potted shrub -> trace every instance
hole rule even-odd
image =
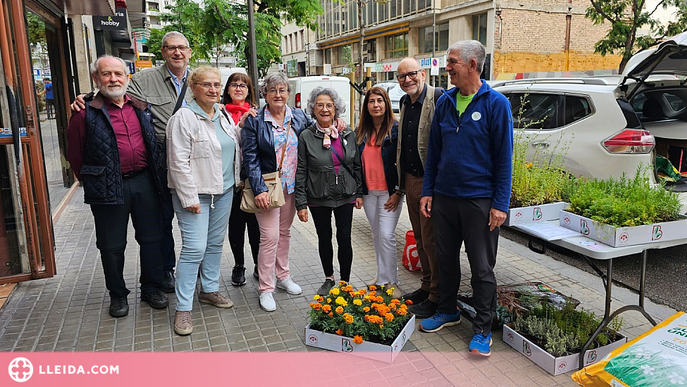
[[[305,330],[306,345],[317,347],[334,351],[347,352],[366,357],[389,362],[394,359],[414,330],[415,317],[406,309],[413,302],[392,298],[393,288],[371,286],[369,292],[364,289],[356,290],[350,285],[341,280],[338,285],[332,288],[327,297],[316,295],[310,306],[309,315],[310,321]]]
[[[622,177],[618,179],[590,180],[577,183],[569,196],[570,207],[568,211],[561,211],[559,225],[575,230],[588,237],[615,247],[647,243],[655,241],[681,239],[687,237],[687,222],[681,214],[681,204],[677,194],[666,189],[661,185],[651,185],[647,176],[647,168],[639,168],[633,178]]]
[[[560,210],[566,208],[565,195],[573,178],[565,169],[564,157],[571,141],[563,142],[561,137],[552,140],[553,146],[549,148],[534,147],[532,152],[528,152],[532,139],[525,130],[539,122],[526,121],[523,128],[517,129],[514,134],[513,157],[513,170],[510,207],[508,217],[504,225],[511,226],[520,223],[554,220],[558,218]],[[522,117],[522,110],[517,114]],[[520,103],[521,108],[526,104]],[[527,98],[527,94],[521,98]],[[519,118],[517,122],[523,122]]]
[[[503,340],[509,345],[525,355],[538,365],[550,373],[556,375],[577,369],[579,364],[579,352],[601,322],[593,313],[582,310],[576,310],[574,304],[569,304],[560,309],[548,304],[544,304],[532,310],[525,316],[521,316],[513,322],[504,326],[504,333]],[[621,318],[615,318],[596,338],[593,344],[585,354],[585,365],[591,364],[599,360],[626,341],[626,338],[619,333],[623,323]]]

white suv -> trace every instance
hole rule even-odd
[[[677,168],[687,172],[687,68],[687,32],[662,43],[658,48],[642,51],[631,58],[622,76],[579,78],[526,79],[496,83],[493,87],[511,100],[515,128],[523,128],[532,148],[546,149],[555,152],[567,146],[565,162],[567,168],[573,175],[599,178],[620,177],[623,173],[633,176],[640,164],[653,165],[656,154],[668,157]],[[672,188],[678,191],[687,191],[687,184],[679,183]]]

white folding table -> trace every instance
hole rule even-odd
[[[548,243],[576,252],[590,265],[601,278],[604,284],[606,294],[604,312],[604,316],[599,326],[583,347],[579,359],[580,370],[584,365],[585,353],[599,334],[617,315],[630,310],[640,311],[651,324],[656,325],[655,321],[646,311],[644,307],[646,270],[648,250],[661,249],[687,244],[687,238],[668,241],[659,241],[638,245],[618,247],[613,247],[573,232],[558,225],[558,220],[544,222],[517,224],[511,227],[523,232],[529,236],[529,246],[531,250],[540,253],[544,253]],[[611,300],[613,265],[613,259],[634,255],[641,253],[641,264],[639,298],[637,305],[627,305],[611,312]],[[605,274],[590,259],[602,260],[606,261],[607,269]],[[538,249],[534,246],[536,241],[540,242],[542,247]]]

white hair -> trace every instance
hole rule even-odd
[[[180,38],[184,40],[185,40],[187,46],[190,46],[188,39],[181,33],[177,31],[170,31],[165,34],[162,39],[162,47],[164,47],[169,39],[174,38]]]
[[[447,56],[453,51],[458,51],[460,58],[467,64],[471,59],[475,59],[477,65],[477,69],[481,74],[486,58],[485,47],[479,41],[473,40],[463,40],[455,43],[450,46],[447,51]]]
[[[335,106],[335,110],[334,119],[338,118],[342,114],[346,112],[345,102],[339,97],[337,92],[331,88],[327,88],[320,86],[318,86],[310,93],[307,104],[307,111],[311,114],[313,118],[316,118],[314,111],[315,106],[317,98],[321,95],[328,95],[332,100]]]
[[[108,59],[110,58],[118,60],[121,63],[126,76],[128,77],[129,73],[130,75],[129,67],[123,59],[109,55],[104,55],[99,57],[98,57],[95,62],[91,65],[90,69],[90,73],[92,76],[97,74],[99,70],[99,65],[101,60],[104,59]]]

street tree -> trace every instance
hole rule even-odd
[[[586,17],[593,21],[596,25],[609,22],[611,26],[606,36],[595,44],[595,52],[603,55],[617,53],[623,56],[619,66],[619,71],[623,71],[628,61],[634,53],[652,46],[664,39],[681,32],[687,28],[687,3],[683,0],[659,0],[657,4],[651,8],[647,8],[646,0],[591,0],[591,5],[586,11]],[[655,14],[658,9],[666,9],[671,6],[677,9],[674,19],[665,24],[656,18]],[[642,29],[650,29],[650,35],[638,36],[638,31]]]

